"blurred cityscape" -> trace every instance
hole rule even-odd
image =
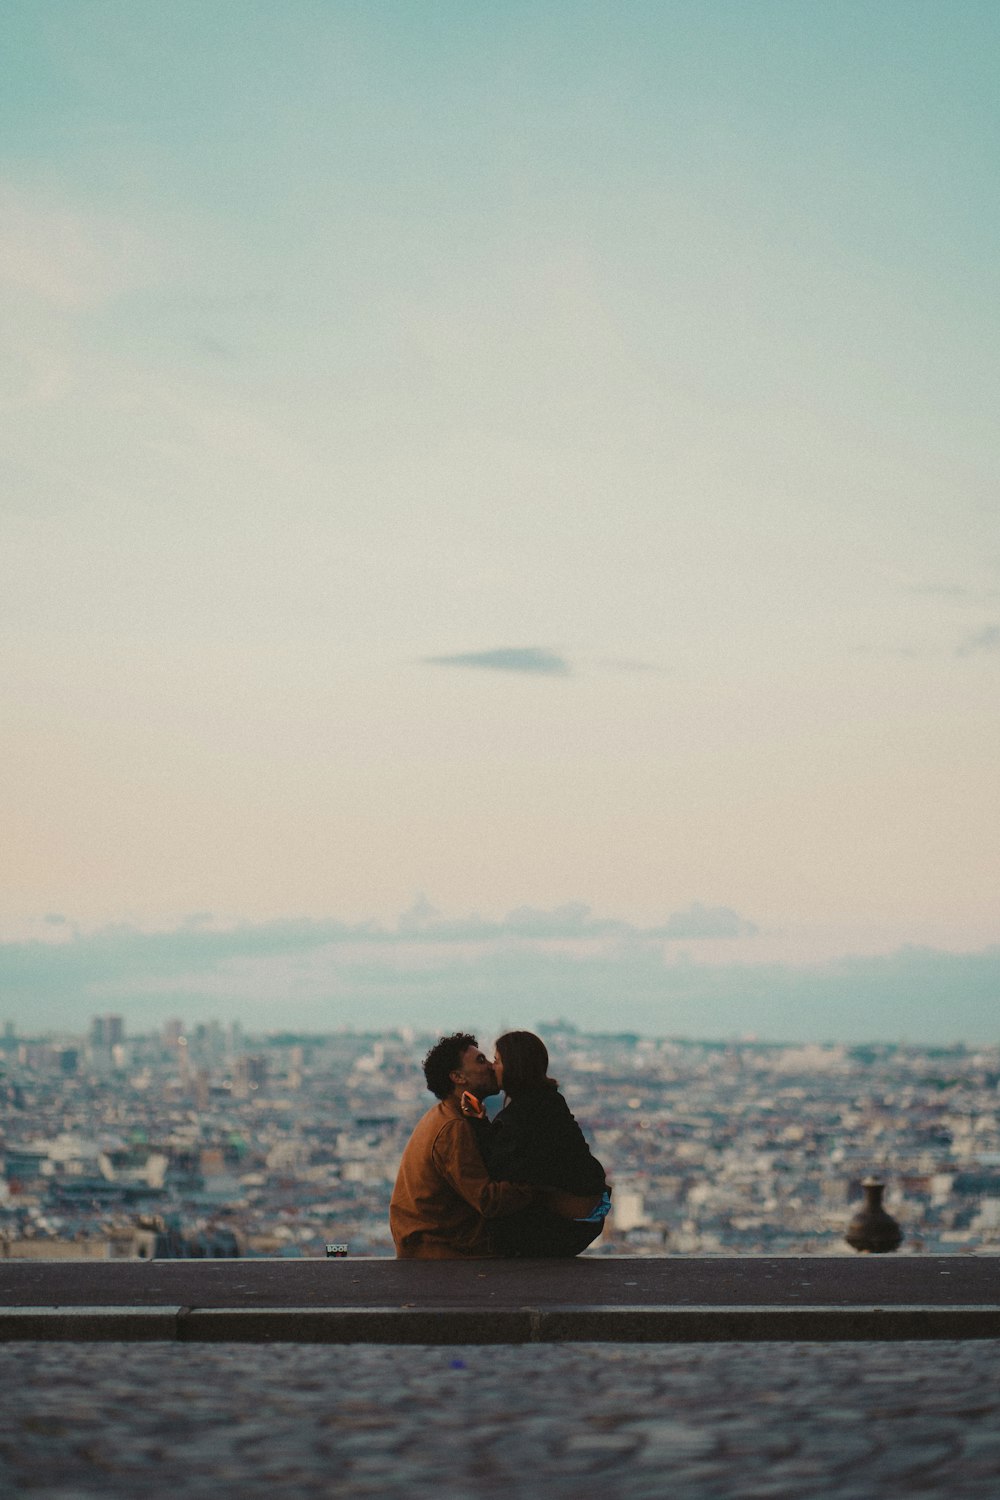
[[[408,1032],[244,1035],[238,1026],[168,1024],[156,1035],[128,1036],[120,1015],[95,1016],[86,1038],[18,1036],[9,1022],[0,1041],[0,1258],[323,1256],[328,1241],[348,1244],[351,1255],[393,1255],[386,1214],[398,1162],[409,1131],[432,1100],[424,1087],[420,1059],[436,1037]],[[901,1253],[1000,1253],[1000,1047],[809,1046],[652,1040],[630,1035],[588,1035],[561,1021],[536,1028],[545,1036],[560,1087],[614,1184],[614,1209],[604,1236],[588,1254],[851,1254],[842,1237],[867,1175],[886,1181],[886,1205],[905,1231]]]

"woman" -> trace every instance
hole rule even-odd
[[[599,1236],[611,1202],[604,1169],[591,1152],[555,1081],[547,1076],[548,1052],[540,1037],[526,1031],[512,1031],[497,1039],[494,1066],[498,1084],[506,1096],[505,1106],[491,1123],[478,1127],[477,1134],[487,1167],[494,1180],[522,1182],[553,1189],[546,1207],[534,1207],[496,1221],[491,1227],[495,1248],[505,1256],[559,1257],[577,1255]]]

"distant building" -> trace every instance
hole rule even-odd
[[[91,1023],[90,1042],[92,1048],[109,1051],[125,1041],[125,1025],[122,1015],[110,1015],[94,1016]]]
[[[620,1188],[614,1193],[612,1211],[612,1226],[617,1232],[626,1233],[632,1230],[643,1227],[649,1222],[645,1210],[644,1196],[639,1190],[625,1188]]]
[[[184,1034],[184,1023],[179,1019],[174,1018],[164,1023],[161,1034],[164,1046],[172,1050],[176,1050]]]
[[[236,1060],[233,1077],[233,1096],[238,1099],[245,1099],[259,1091],[266,1082],[267,1076],[267,1059],[263,1055],[253,1054],[244,1054]]]

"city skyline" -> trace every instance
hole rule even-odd
[[[0,104],[0,305],[8,335],[0,376],[0,603],[5,774],[0,780],[0,1007],[20,1025],[84,1026],[91,1013],[288,1016],[300,1025],[527,1025],[562,1014],[591,1028],[798,1040],[995,1040],[1000,971],[996,843],[1000,564],[996,495],[997,56],[1000,14],[990,3],[669,3],[407,6],[176,0],[169,8],[40,0],[7,7],[0,28],[12,78]]]

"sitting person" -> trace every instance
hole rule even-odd
[[[476,1144],[472,1126],[461,1110],[463,1094],[471,1106],[479,1107],[482,1099],[499,1091],[492,1066],[472,1035],[458,1033],[440,1039],[423,1060],[426,1084],[439,1101],[419,1121],[404,1150],[390,1204],[389,1219],[397,1257],[433,1259],[488,1258],[507,1253],[494,1247],[492,1235],[502,1216],[514,1214],[543,1197],[535,1187],[490,1178]]]
[[[547,1077],[548,1051],[540,1038],[527,1031],[512,1031],[498,1038],[493,1066],[497,1084],[506,1094],[506,1103],[492,1122],[475,1119],[476,1136],[490,1175],[498,1181],[532,1184],[552,1190],[540,1201],[494,1222],[491,1237],[498,1254],[521,1257],[570,1257],[579,1254],[600,1235],[611,1201],[604,1169],[590,1151],[584,1136],[553,1079]],[[475,1118],[479,1114],[473,1100],[466,1100],[465,1111]]]

